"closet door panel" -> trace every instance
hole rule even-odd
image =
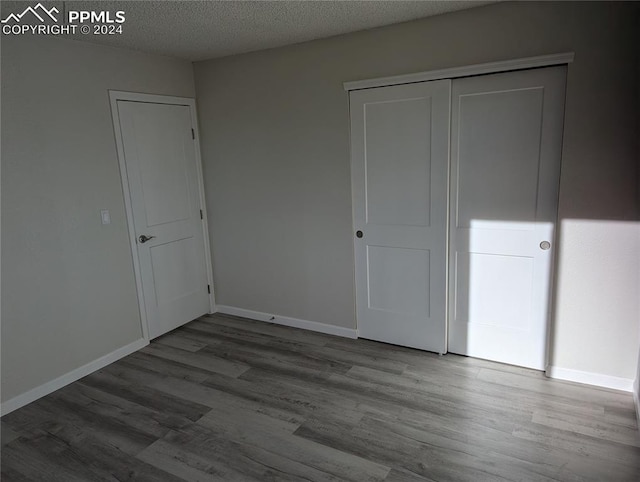
[[[449,351],[542,370],[545,366],[550,298],[561,152],[566,67],[549,68],[456,79],[452,88],[451,196],[450,209],[450,294]]]
[[[435,81],[350,92],[352,174],[356,295],[358,330],[361,337],[443,353],[446,348],[446,318],[447,184],[449,148],[450,80]]]

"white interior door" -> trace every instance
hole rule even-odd
[[[140,276],[150,339],[154,338],[210,311],[210,304],[201,200],[196,152],[196,142],[193,137],[191,106],[127,101],[118,100],[117,104],[134,228],[140,267]]]
[[[545,369],[554,240],[561,155],[566,67],[549,68],[456,79],[452,88],[452,113],[450,233],[450,298],[449,351],[456,353],[539,369]]]
[[[358,332],[360,337],[443,353],[446,349],[446,238],[450,95],[450,80],[435,81],[350,92],[353,213],[355,237],[355,271]]]

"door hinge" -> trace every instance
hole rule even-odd
[[[203,218],[203,212],[201,208],[200,210],[200,217],[202,221]]]
[[[196,140],[195,139],[195,133],[193,128],[191,129],[192,139]]]
[[[209,294],[211,293],[211,289],[210,285],[207,285],[207,289]]]

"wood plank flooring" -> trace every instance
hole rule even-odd
[[[546,379],[539,372],[453,355],[442,356],[364,340],[351,340],[228,316],[212,315],[198,319],[152,342],[148,347],[2,418],[1,476],[3,481],[299,481],[382,481],[393,482],[452,481],[640,481],[640,442],[631,394]]]

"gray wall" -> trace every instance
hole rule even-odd
[[[637,94],[638,76],[638,5],[609,3],[521,3],[498,4],[368,31],[276,49],[196,63],[195,74],[218,304],[355,328],[347,95],[341,82],[574,50],[577,60],[569,67],[560,202],[560,233],[551,363],[558,367],[631,379],[635,378],[638,343],[638,251],[637,222],[638,210]]]
[[[2,40],[2,312],[2,402],[6,401],[141,338],[141,328],[109,102],[108,89],[188,96],[194,97],[193,71],[190,63],[166,58],[61,39],[4,36]],[[102,226],[100,222],[100,209],[110,209],[112,225]]]

